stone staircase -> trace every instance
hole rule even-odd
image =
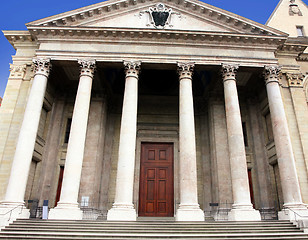
[[[154,221],[120,222],[92,221],[76,221],[42,220],[28,220],[18,220],[12,223],[0,232],[0,239],[48,239],[53,240],[57,239],[68,240],[91,239],[89,240],[126,239],[210,239],[239,239],[243,240],[258,239],[278,239],[282,240],[293,239],[308,239],[308,234],[305,233],[291,223],[286,221],[256,222],[185,222],[163,221]]]

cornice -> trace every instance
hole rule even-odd
[[[178,41],[182,40],[187,42],[191,41],[196,42],[212,42],[239,43],[243,43],[245,44],[250,43],[256,45],[271,45],[276,49],[279,45],[283,45],[287,38],[286,36],[267,36],[251,34],[218,32],[200,31],[168,30],[159,30],[130,28],[92,27],[56,27],[34,26],[28,26],[29,31],[33,37],[39,40],[42,39],[50,39],[51,41],[57,37],[61,39],[78,39],[90,41],[113,39],[127,39],[134,40],[142,39],[143,41],[157,39],[161,41],[166,41],[170,42],[171,40]]]
[[[287,56],[296,58],[296,59],[305,61],[305,55],[303,54],[307,47],[308,47],[308,43],[307,39],[304,39],[304,41],[300,41],[297,39],[292,38],[288,38],[286,42],[278,48],[276,52],[277,56]],[[302,55],[303,57],[300,56]]]
[[[300,55],[295,59],[298,61],[308,61],[308,54],[304,53]]]
[[[36,41],[33,35],[28,31],[2,31],[4,35],[10,43],[15,49],[16,51],[17,47],[16,45],[31,46],[36,45]]]
[[[251,33],[261,35],[285,35],[285,33],[275,29],[253,21],[230,12],[196,0],[144,0],[110,0],[64,13],[28,23],[27,26],[46,26],[44,27],[53,26],[66,26],[82,24],[94,20],[103,16],[107,16],[117,11],[122,11],[127,9],[136,8],[149,3],[154,4],[158,2],[166,3],[169,7],[170,4],[179,8],[195,14],[202,18],[207,18],[226,26],[234,27],[242,32]]]

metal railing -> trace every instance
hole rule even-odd
[[[19,214],[19,216],[22,212],[24,207],[24,204],[20,204],[10,209],[8,212],[0,214],[2,217],[2,218],[6,218],[4,217],[8,214],[10,214],[8,219],[7,221],[9,222],[11,218],[12,214],[13,211],[18,208],[21,207]]]
[[[260,209],[256,209],[260,212],[261,218],[261,220],[266,221],[274,220],[278,220],[278,211],[274,208],[258,208]]]
[[[100,203],[98,202],[93,202],[83,201],[79,203],[79,206],[83,213],[83,220],[104,220],[107,218],[106,213],[107,212],[100,209],[98,209],[98,207]]]
[[[302,215],[298,213],[294,210],[293,209],[288,207],[285,207],[281,210],[284,211],[286,215],[289,215],[289,211],[288,213],[287,210],[291,211],[294,215],[294,221],[299,221],[297,220],[303,219],[303,218],[308,220],[308,215]]]
[[[208,210],[204,211],[206,219],[207,218],[212,218],[217,221],[227,221],[229,216],[229,214],[232,209],[232,207],[233,203],[230,203],[226,201],[227,202],[217,203],[209,203],[209,207]],[[255,210],[257,210],[260,212],[261,218],[264,221],[269,220],[267,221],[274,220],[278,220],[278,211],[274,208],[260,208]]]
[[[231,211],[233,203],[230,203],[226,201],[227,202],[215,203],[209,203],[209,209],[208,211],[204,211],[205,215],[206,218],[210,217],[217,221],[226,221],[228,220],[229,212]]]

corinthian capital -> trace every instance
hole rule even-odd
[[[237,70],[238,72],[239,65],[233,64],[222,64],[221,74],[222,74],[223,81],[232,80],[236,80]]]
[[[40,74],[45,76],[48,77],[52,66],[49,58],[44,59],[40,58],[35,58],[33,59],[34,69],[35,75]]]
[[[302,87],[303,85],[303,81],[305,77],[306,76],[300,73],[296,73],[290,74],[292,73],[286,73],[286,74],[289,84],[290,87]]]
[[[139,61],[124,61],[124,68],[126,77],[134,77],[138,79],[138,76],[141,70],[141,62]]]
[[[94,60],[84,60],[80,59],[79,61],[78,59],[78,62],[80,66],[80,76],[88,76],[92,78],[94,77],[94,75],[96,68],[96,61]]]
[[[178,67],[177,72],[178,70],[179,78],[180,80],[185,79],[192,79],[192,77],[194,69],[195,64],[191,62],[186,62],[188,63],[178,63]]]
[[[23,79],[25,75],[26,71],[26,64],[22,65],[18,65],[10,64],[10,78],[14,78]]]
[[[266,84],[270,83],[271,82],[275,82],[279,83],[279,79],[281,71],[281,67],[277,65],[273,65],[269,66],[265,66],[264,69],[263,73],[265,80]]]

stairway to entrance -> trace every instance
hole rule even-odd
[[[305,233],[291,223],[286,221],[246,222],[185,222],[163,221],[151,221],[123,222],[87,221],[31,220],[27,219],[25,220],[19,220],[15,221],[0,232],[0,239],[48,239],[52,240],[56,239],[69,240],[94,239],[98,240],[117,239],[206,239],[239,239],[243,240],[258,239],[278,239],[282,240],[293,239],[308,239],[308,234]]]

